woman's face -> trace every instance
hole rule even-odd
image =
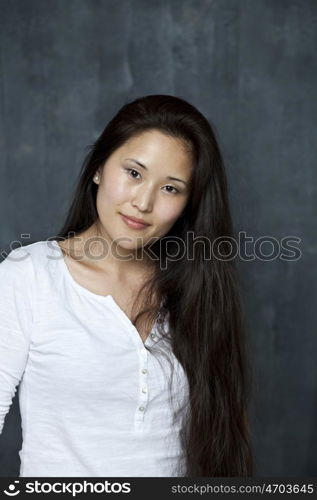
[[[98,223],[102,232],[108,240],[115,241],[118,246],[126,250],[134,250],[152,242],[151,237],[160,238],[166,234],[180,216],[188,201],[192,168],[192,159],[190,153],[186,150],[183,142],[178,139],[172,138],[156,130],[150,130],[130,139],[114,152],[97,172],[100,180],[93,179],[99,185],[96,203],[99,218]],[[122,215],[139,218],[150,224],[140,229],[134,228],[123,220]]]

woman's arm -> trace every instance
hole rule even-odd
[[[19,248],[11,251],[3,262],[0,263],[0,435],[3,428],[5,417],[8,412],[17,387],[22,377],[26,364],[29,350],[32,319],[31,295],[30,290],[32,265],[31,258],[23,248]]]

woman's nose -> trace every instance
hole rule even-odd
[[[134,197],[132,201],[132,205],[136,207],[141,211],[151,211],[153,207],[153,203],[151,190],[149,189],[143,189],[145,188],[138,190]]]

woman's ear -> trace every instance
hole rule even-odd
[[[97,184],[99,184],[100,180],[100,172],[97,170],[93,178],[93,181]]]

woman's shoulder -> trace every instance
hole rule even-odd
[[[56,244],[54,241],[46,240],[43,240],[14,248],[10,248],[7,252],[3,251],[1,254],[2,260],[0,263],[0,273],[5,272],[14,271],[25,274],[32,272],[35,268],[38,270],[42,269],[48,259],[56,258]]]
[[[45,267],[44,263],[46,258],[50,252],[49,241],[39,241],[30,244],[13,248],[13,242],[10,246],[11,248],[5,253],[1,252],[2,260],[0,264],[0,316],[2,325],[9,324],[8,329],[12,328],[18,330],[20,324],[26,325],[31,323],[35,314],[39,286],[46,283],[49,276],[45,276]]]

